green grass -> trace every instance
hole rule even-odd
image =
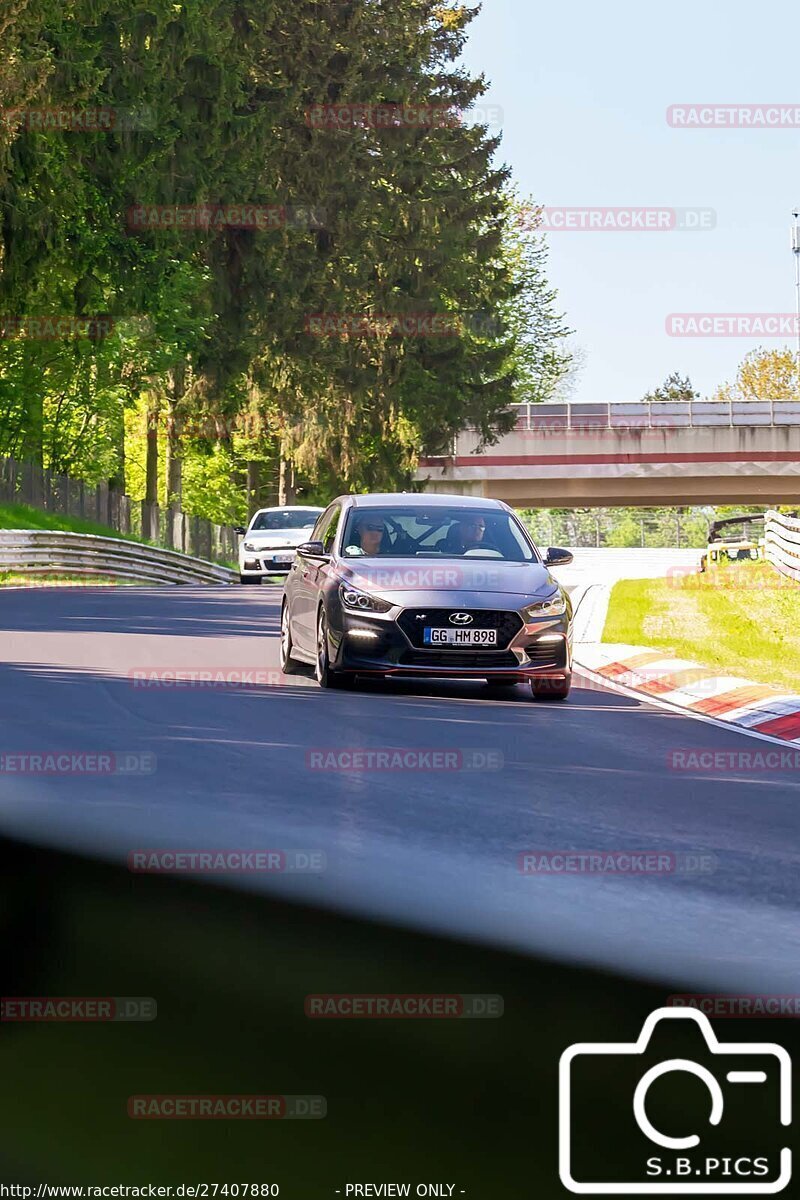
[[[665,579],[627,580],[616,583],[612,592],[602,641],[654,647],[679,657],[760,682],[800,691],[800,585],[789,580],[765,562],[734,564],[701,574]]]
[[[0,504],[0,529],[16,529],[55,530],[121,538],[141,543],[145,540],[134,535],[121,534],[110,528],[89,520],[73,516],[47,512],[22,504]]]
[[[116,579],[105,576],[76,576],[52,574],[29,574],[10,572],[0,572],[0,587],[41,586],[54,584],[87,587],[100,585],[109,586],[145,586],[145,581]]]

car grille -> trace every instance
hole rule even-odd
[[[534,643],[526,647],[525,651],[530,661],[530,665],[541,667],[551,666],[556,667],[566,667],[566,643],[562,639],[559,643]]]
[[[523,621],[519,614],[511,611],[478,609],[474,610],[453,608],[406,609],[397,619],[397,623],[415,648],[424,649],[424,628],[456,628],[449,621],[450,614],[457,611],[469,612],[473,619],[465,628],[474,629],[492,628],[497,630],[497,646],[484,652],[474,651],[482,664],[489,665],[487,658],[492,652],[505,649],[523,626]],[[437,646],[435,650],[427,650],[426,655],[446,656],[447,661],[455,661],[455,656],[463,652],[463,646],[450,648]]]
[[[483,669],[508,667],[519,669],[519,661],[511,651],[465,651],[460,647],[448,651],[438,647],[434,650],[423,652],[405,651],[399,656],[398,665],[435,668],[444,667]]]

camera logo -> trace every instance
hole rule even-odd
[[[636,1043],[576,1043],[560,1056],[559,1171],[562,1184],[572,1193],[592,1195],[649,1194],[776,1194],[791,1181],[791,1150],[782,1143],[791,1120],[791,1060],[785,1048],[771,1043],[723,1043],[718,1040],[706,1015],[694,1009],[659,1008],[647,1018]],[[678,1054],[688,1042],[700,1061]]]

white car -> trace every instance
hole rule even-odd
[[[241,584],[259,584],[265,576],[288,574],[296,555],[296,547],[310,539],[312,530],[318,518],[325,510],[318,507],[289,506],[260,509],[254,514],[247,529],[238,528],[237,532],[244,535],[239,547],[239,560],[240,580]]]

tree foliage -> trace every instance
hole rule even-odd
[[[566,365],[562,328],[540,241],[522,239],[515,227],[507,169],[496,162],[500,137],[467,116],[487,87],[458,64],[474,10],[439,0],[298,0],[290,12],[275,0],[192,0],[8,0],[0,18],[0,103],[22,114],[0,127],[0,313],[22,316],[106,316],[114,329],[102,338],[0,336],[0,452],[26,456],[94,482],[102,477],[140,487],[147,426],[164,430],[151,440],[151,485],[164,500],[189,500],[212,516],[241,507],[246,463],[272,477],[279,456],[293,460],[312,493],[408,485],[420,451],[439,448],[468,425],[488,444],[510,425],[509,402],[547,396]],[[325,105],[412,112],[426,106],[445,120],[314,120]],[[311,318],[318,315],[409,318],[414,335],[368,325],[318,336]],[[276,215],[266,226],[229,215],[232,207]],[[211,213],[211,220],[166,224],[164,213]],[[73,127],[34,120],[49,112],[77,116]],[[430,334],[431,318],[448,318],[450,333]],[[92,112],[102,127],[80,124]]]
[[[787,348],[779,349],[758,348],[748,353],[739,366],[735,380],[731,383],[720,384],[711,398],[726,401],[777,400],[797,399],[798,395],[798,374],[795,354]]]
[[[659,402],[686,402],[699,399],[699,394],[694,389],[689,376],[683,376],[678,372],[673,372],[665,379],[663,383],[642,397],[642,401]]]

